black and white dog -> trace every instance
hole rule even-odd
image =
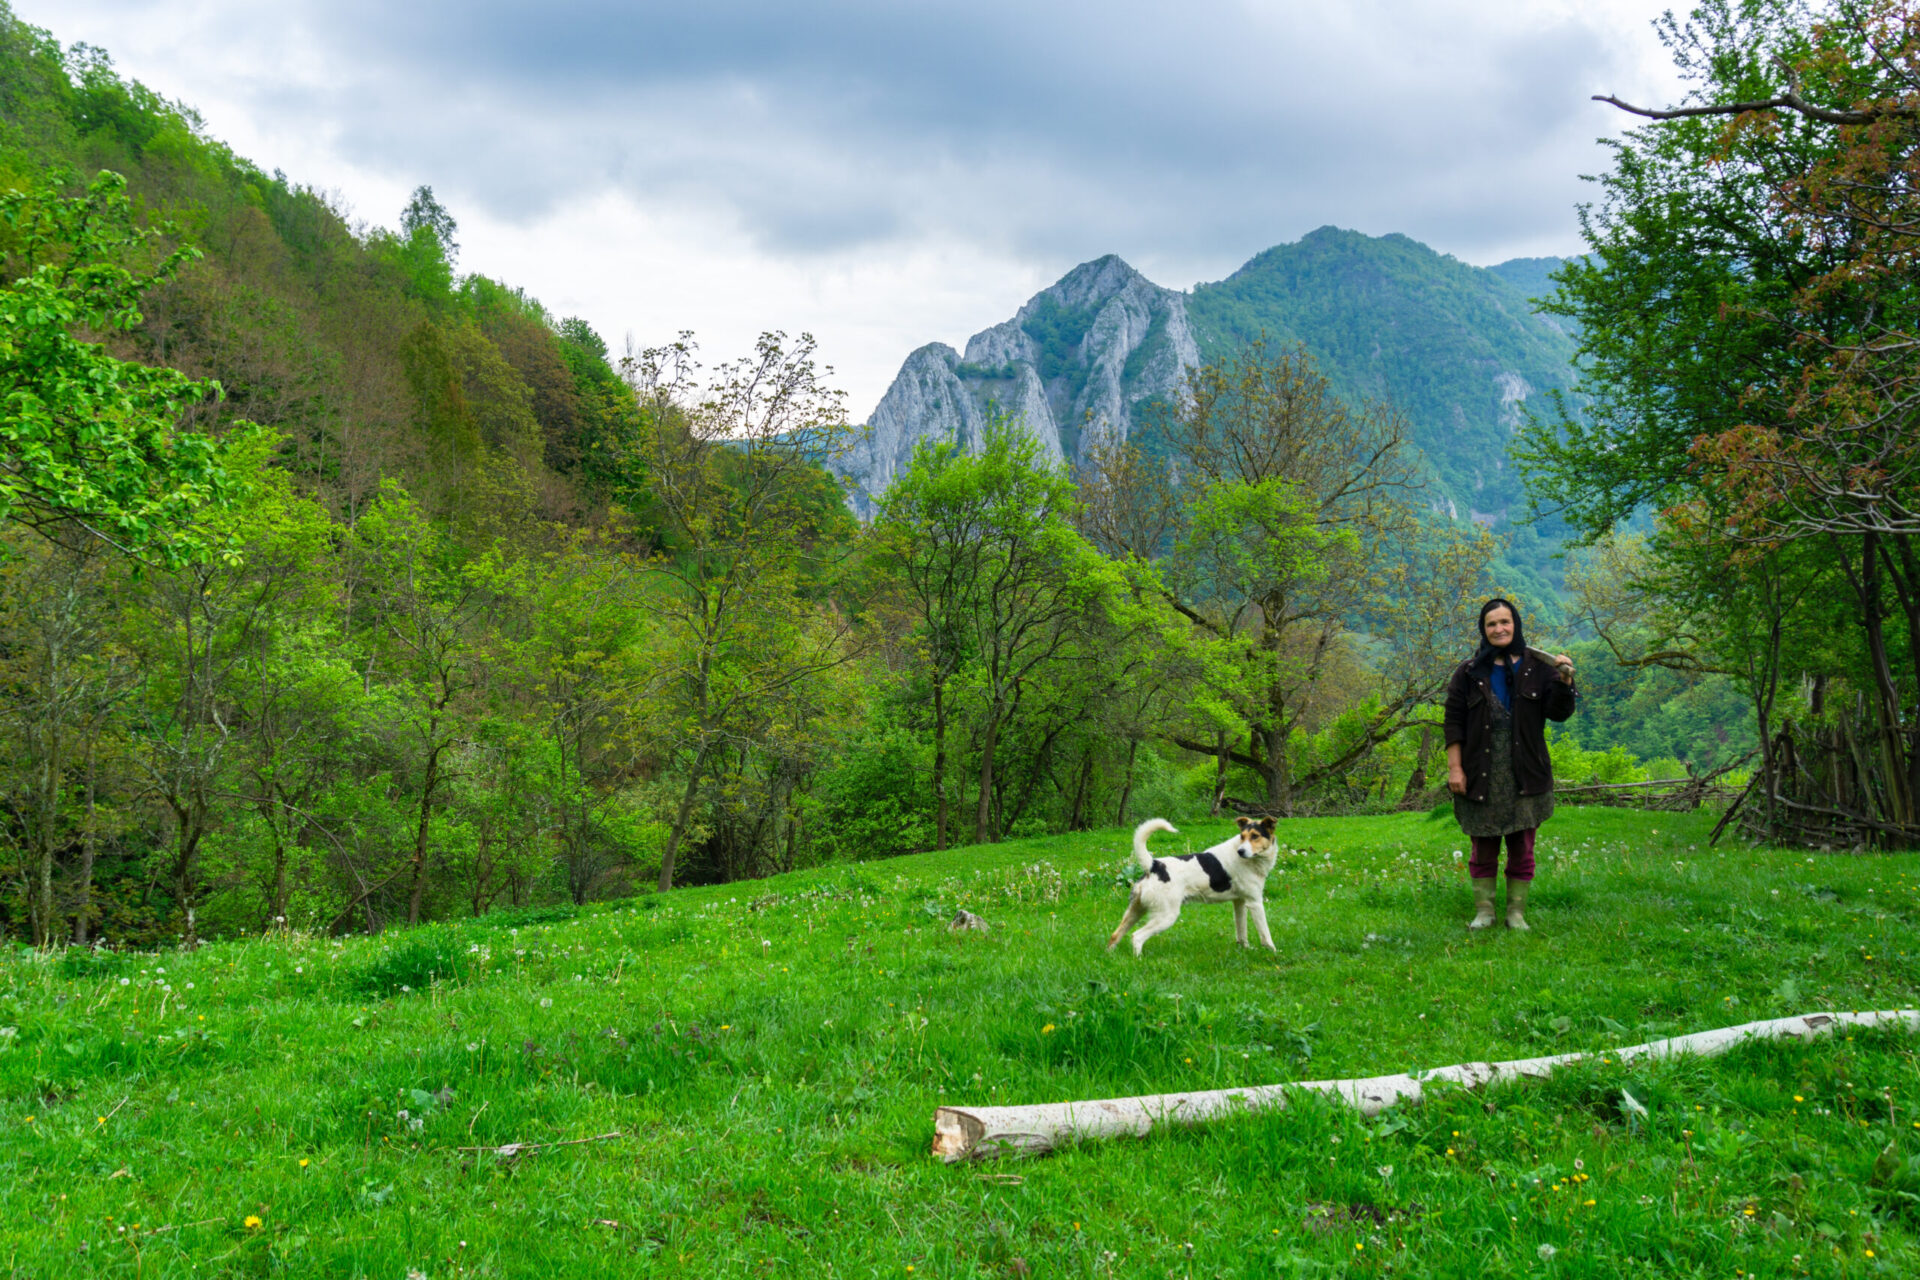
[[[1261,944],[1275,951],[1264,912],[1263,895],[1265,881],[1275,864],[1274,819],[1268,816],[1257,823],[1241,816],[1238,834],[1200,853],[1157,859],[1148,851],[1148,837],[1157,832],[1177,832],[1169,822],[1155,817],[1140,824],[1133,835],[1133,853],[1146,875],[1134,885],[1128,908],[1106,947],[1111,951],[1134,922],[1144,915],[1147,921],[1132,935],[1133,950],[1139,956],[1146,940],[1174,925],[1185,901],[1234,903],[1236,940],[1247,947],[1247,921],[1250,913]]]

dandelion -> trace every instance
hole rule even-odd
[[[1548,1243],[1542,1243],[1537,1250],[1537,1256],[1543,1261],[1550,1261],[1556,1256],[1558,1251],[1556,1247]]]
[[[1797,1094],[1792,1096],[1795,1103],[1800,1103],[1804,1102],[1804,1097]]]
[[[298,1166],[303,1169],[308,1167],[310,1163],[309,1158],[301,1158],[298,1163]]]
[[[553,1002],[551,997],[543,997],[539,1002],[539,1007],[543,1008],[550,1008]]]
[[[1041,1034],[1045,1035],[1052,1034],[1056,1028],[1054,1023],[1046,1023],[1041,1030]]]
[[[258,1230],[263,1224],[262,1219],[254,1215],[248,1215],[244,1220],[243,1226],[249,1230]]]

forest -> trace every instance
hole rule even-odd
[[[1442,798],[1436,691],[1469,648],[1476,604],[1498,590],[1495,535],[1433,514],[1403,414],[1338,396],[1302,348],[1257,340],[1212,355],[1159,427],[1164,455],[1112,449],[1076,483],[1004,428],[971,453],[928,443],[867,525],[852,518],[824,462],[858,432],[804,337],[770,333],[748,354],[706,363],[692,338],[620,351],[506,283],[459,271],[458,220],[421,186],[392,229],[355,223],[325,196],[231,154],[193,115],[0,9],[0,249],[5,260],[0,568],[0,830],[6,874],[0,928],[21,942],[153,945],[275,928],[358,931],[1175,815],[1426,810]],[[1777,824],[1799,805],[1829,841],[1911,842],[1919,783],[1913,657],[1920,635],[1910,507],[1859,501],[1827,460],[1796,446],[1808,423],[1875,454],[1886,493],[1911,497],[1911,432],[1862,436],[1860,407],[1905,394],[1904,295],[1883,269],[1908,247],[1887,231],[1843,244],[1913,156],[1912,113],[1849,123],[1750,111],[1654,123],[1630,137],[1586,222],[1593,252],[1562,269],[1558,307],[1579,326],[1585,417],[1534,421],[1521,450],[1538,502],[1586,539],[1568,563],[1583,712],[1553,749],[1563,782],[1677,776],[1752,759],[1747,820]],[[1711,7],[1671,40],[1768,53],[1702,60],[1705,97],[1764,96],[1783,65],[1831,99],[1911,102],[1920,94],[1867,52],[1868,19],[1808,26],[1786,7]],[[1700,157],[1731,144],[1746,176],[1722,188]],[[1774,216],[1780,191],[1796,193],[1815,236]]]

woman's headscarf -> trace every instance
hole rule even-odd
[[[1513,637],[1504,650],[1511,662],[1517,662],[1524,657],[1526,648],[1520,611],[1512,602],[1503,598],[1492,598],[1480,607],[1477,625],[1479,644],[1473,659],[1473,667],[1483,670],[1490,670],[1497,654],[1501,652],[1486,638],[1485,621],[1489,612],[1498,607],[1506,607],[1514,619]]]

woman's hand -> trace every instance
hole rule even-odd
[[[1557,678],[1563,683],[1572,685],[1574,681],[1574,668],[1572,658],[1566,654],[1556,654],[1552,658],[1557,670]]]
[[[1449,768],[1447,785],[1450,792],[1456,795],[1465,795],[1467,791],[1467,780],[1463,768],[1457,764],[1451,764]]]

